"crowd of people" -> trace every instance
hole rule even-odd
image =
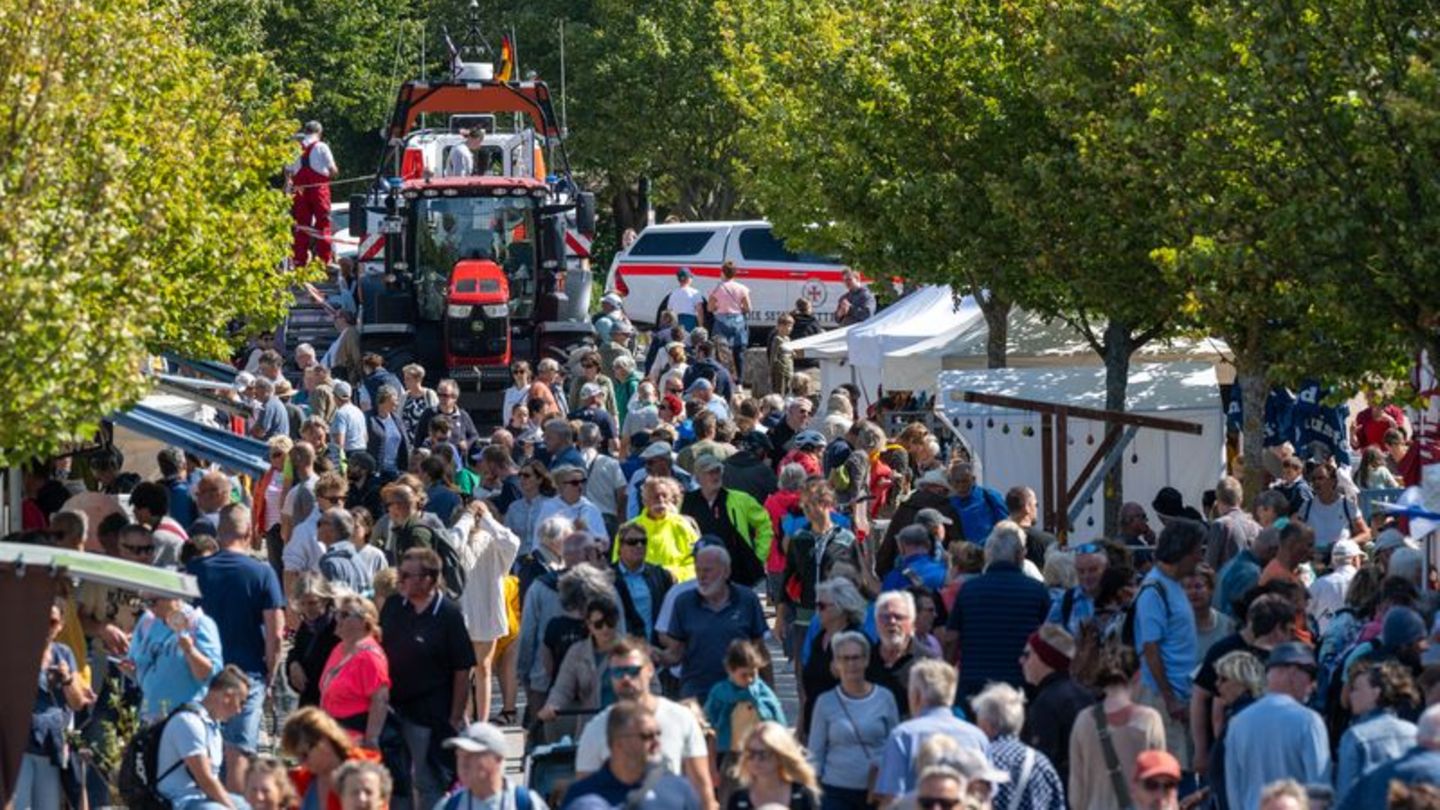
[[[193,574],[202,596],[197,602],[82,584],[55,604],[15,808],[119,804],[90,751],[128,709],[155,738],[150,790],[176,808],[757,808],[1147,808],[1437,807],[1440,797],[1440,661],[1429,652],[1435,607],[1424,554],[1402,525],[1361,515],[1355,480],[1321,448],[1278,449],[1273,484],[1248,502],[1236,478],[1221,477],[1198,510],[1170,487],[1123,507],[1115,536],[1060,540],[1042,527],[1034,490],[985,487],[981,460],[919,421],[891,425],[846,385],[819,399],[784,349],[793,316],[765,352],[777,390],[758,396],[740,383],[748,294],[731,276],[710,297],[718,313],[683,293],[642,350],[617,298],[608,295],[595,322],[601,344],[564,361],[514,362],[500,428],[480,432],[448,379],[429,389],[420,366],[389,370],[380,356],[343,348],[281,355],[271,339],[245,355],[232,396],[269,452],[269,470],[255,478],[237,476],[171,448],[159,452],[157,478],[142,481],[113,447],[86,457],[82,476],[66,458],[35,466],[26,478],[25,541],[66,546]],[[573,755],[573,777],[554,785],[522,784],[506,770],[512,728],[525,728],[528,748]],[[1376,446],[1390,437],[1366,422],[1356,434]],[[851,314],[874,306],[864,295],[847,297]]]

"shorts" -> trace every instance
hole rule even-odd
[[[518,576],[508,575],[502,579],[502,586],[507,616],[507,635],[495,641],[495,646],[493,660],[498,661],[504,656],[506,650],[518,639],[520,622],[519,581]]]
[[[222,737],[225,745],[251,755],[258,753],[260,737],[260,729],[266,692],[266,682],[262,676],[256,673],[247,673],[250,689],[246,700],[240,712],[222,725]]]

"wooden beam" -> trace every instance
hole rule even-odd
[[[1199,435],[1203,433],[1203,425],[1179,420],[1115,411],[1064,405],[982,392],[967,391],[962,393],[964,401],[1050,415],[1064,414],[1069,417],[1088,419],[1114,424],[1126,425]]]
[[[1057,538],[1063,545],[1068,534],[1068,508],[1069,502],[1067,482],[1068,478],[1068,414],[1062,411],[1056,414],[1056,466],[1054,478],[1054,488],[1056,493],[1055,520],[1054,524]]]
[[[1054,468],[1054,442],[1053,413],[1042,413],[1041,419],[1042,425],[1041,435],[1042,469],[1041,479],[1043,483],[1044,493],[1043,513],[1045,526],[1055,526],[1055,510],[1056,492]]]
[[[1102,441],[1078,476],[1073,485],[1068,488],[1066,495],[1067,509],[1079,494],[1081,489],[1100,464],[1104,457],[1120,438],[1122,432],[1120,425],[1110,425]]]

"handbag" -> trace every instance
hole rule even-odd
[[[1095,704],[1092,709],[1105,763],[1119,806],[1125,810],[1133,810],[1133,803],[1131,799],[1123,770],[1113,742],[1102,702]]]
[[[859,725],[854,720],[845,703],[845,699],[840,691],[840,686],[835,687],[837,702],[846,718],[851,724],[855,732],[857,740],[860,744],[868,759],[872,760],[867,773],[867,795],[874,804],[875,789],[878,777],[878,766],[873,764],[874,756],[860,735]],[[872,689],[878,689],[878,686],[872,686]]]

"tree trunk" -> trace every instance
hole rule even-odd
[[[1103,346],[1103,358],[1106,371],[1106,392],[1105,409],[1125,412],[1128,376],[1132,354],[1136,348],[1131,328],[1123,323],[1112,321],[1105,328]],[[1122,459],[1108,472],[1104,486],[1105,497],[1103,513],[1104,537],[1114,537],[1118,534],[1120,509],[1124,502],[1123,475],[1125,465],[1123,452]]]
[[[1243,416],[1242,433],[1242,460],[1244,472],[1244,503],[1252,503],[1263,487],[1263,456],[1264,410],[1270,386],[1267,371],[1257,356],[1238,350],[1235,357],[1236,375],[1236,385],[1240,386]]]
[[[1014,306],[1008,299],[979,291],[976,296],[988,328],[987,343],[987,363],[989,369],[1003,368],[1007,365],[1008,315]]]

